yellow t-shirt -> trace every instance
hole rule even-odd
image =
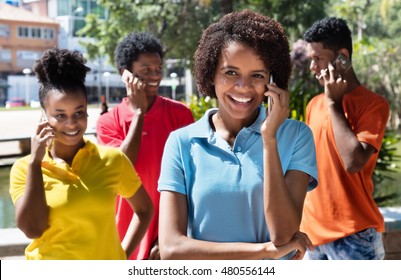
[[[99,259],[126,259],[116,228],[115,217],[116,194],[126,197],[132,197],[142,184],[129,159],[118,149],[109,147],[97,146],[86,139],[86,145],[76,154],[71,167],[64,162],[55,162],[47,153],[42,162],[42,169],[46,199],[50,209],[49,216],[49,226],[40,238],[34,239],[30,245],[26,248],[25,253],[27,259],[74,259],[81,260],[88,259],[92,260]],[[24,193],[30,154],[15,162],[10,173],[10,193],[14,204]]]

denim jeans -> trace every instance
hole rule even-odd
[[[385,254],[382,239],[382,234],[371,228],[367,229],[329,243],[314,247],[314,251],[307,251],[304,257],[304,260],[383,260]]]

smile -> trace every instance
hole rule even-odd
[[[151,82],[153,83],[149,82],[146,84],[149,86],[158,86],[159,83],[157,82]]]
[[[63,133],[69,136],[75,136],[80,132],[78,131],[74,131],[70,132],[65,132]]]
[[[242,103],[247,103],[251,101],[253,99],[251,98],[244,98],[231,96],[231,98],[237,102]]]

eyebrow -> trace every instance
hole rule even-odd
[[[75,108],[74,109],[74,110],[78,110],[86,107],[84,105],[80,105]],[[55,111],[59,112],[63,112],[66,110],[62,109],[55,109]]]
[[[233,69],[237,70],[241,68],[239,68],[234,66],[230,66],[230,65],[228,66],[224,66],[219,69],[222,70],[229,69]],[[258,70],[254,70],[251,72],[262,72],[268,74],[269,74],[269,71],[262,69]]]

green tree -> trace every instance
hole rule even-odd
[[[275,0],[242,0],[238,1],[226,0],[205,0],[201,1],[189,0],[178,1],[164,0],[157,1],[149,0],[118,0],[112,1],[98,0],[98,3],[108,11],[108,17],[103,20],[94,15],[87,15],[86,25],[78,34],[95,39],[89,43],[83,43],[87,49],[90,59],[107,55],[111,63],[113,62],[113,54],[115,47],[119,40],[132,31],[150,31],[162,41],[166,49],[166,58],[180,58],[187,61],[191,61],[202,31],[213,22],[217,21],[223,14],[236,10],[241,10],[247,8],[263,13],[280,21],[287,29],[292,38],[296,38],[306,27],[324,14],[324,3],[318,3],[314,0],[287,0],[283,1]]]

